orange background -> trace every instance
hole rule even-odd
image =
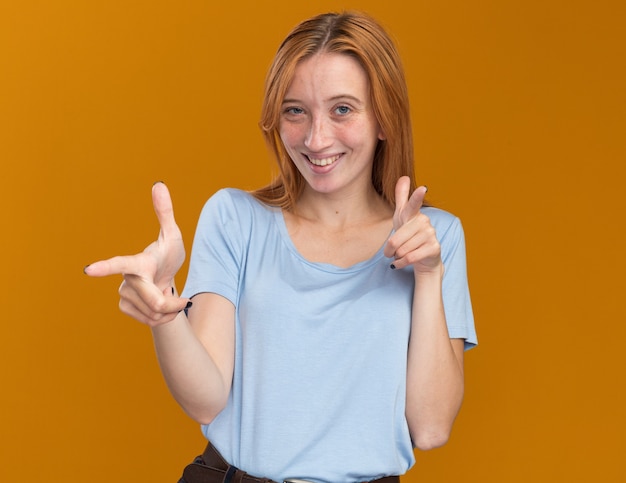
[[[0,481],[176,481],[184,465],[204,447],[200,430],[172,401],[159,374],[148,329],[117,311],[118,278],[87,279],[82,266],[101,258],[139,251],[157,234],[149,193],[154,180],[165,180],[172,191],[178,220],[189,247],[201,205],[220,186],[252,188],[269,181],[272,165],[257,128],[264,73],[280,40],[301,19],[323,11],[352,8],[368,11],[385,24],[396,38],[406,64],[414,114],[418,178],[430,187],[431,202],[461,216],[466,230],[469,269],[480,347],[466,355],[467,397],[448,446],[417,455],[418,463],[403,482],[486,482],[625,481],[624,354],[624,166],[626,159],[626,70],[625,5],[624,1],[427,1],[385,0],[293,2],[129,1],[5,1],[0,4],[0,139],[2,228],[0,455]]]

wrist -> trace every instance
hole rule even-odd
[[[443,263],[440,262],[435,266],[429,268],[421,267],[414,267],[414,273],[416,282],[421,281],[425,282],[432,281],[442,281],[445,270]]]

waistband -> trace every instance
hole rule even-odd
[[[229,464],[221,455],[213,445],[209,442],[201,457],[205,465],[224,473],[224,477],[222,481],[225,483],[278,483],[266,478],[261,478],[253,476]],[[377,479],[359,483],[399,483],[400,479],[399,476],[389,476]],[[282,483],[307,483],[306,480],[296,478],[287,480]]]

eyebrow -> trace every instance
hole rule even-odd
[[[333,96],[325,100],[325,102],[334,102],[339,100],[343,100],[345,99],[350,100],[360,105],[366,104],[359,98],[349,94],[341,94],[339,95]],[[286,98],[282,100],[282,104],[291,103],[297,103],[302,101],[295,99]]]

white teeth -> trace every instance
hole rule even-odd
[[[328,157],[329,158],[318,159],[308,158],[311,163],[317,166],[326,166],[331,164],[336,161],[339,157],[337,154],[336,156]]]

